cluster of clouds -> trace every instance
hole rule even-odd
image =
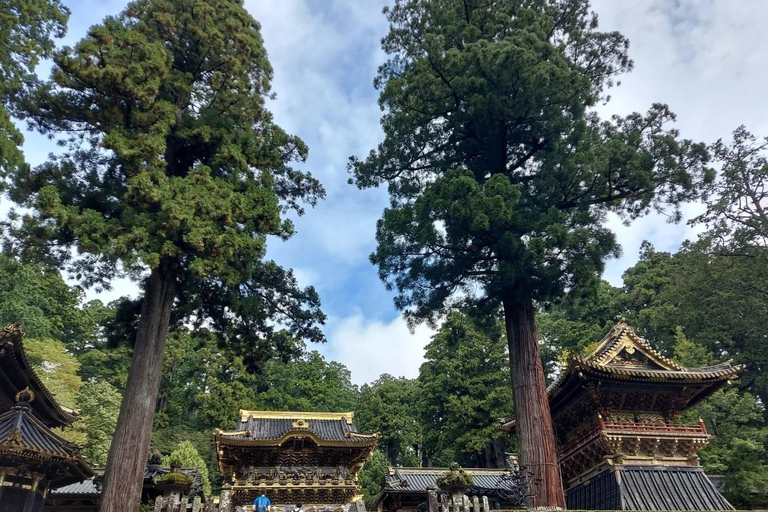
[[[301,284],[317,287],[329,320],[326,330],[329,343],[319,348],[327,357],[349,366],[355,383],[369,382],[383,373],[415,377],[432,332],[423,325],[411,333],[392,305],[392,294],[385,290],[367,256],[375,248],[374,226],[388,200],[383,190],[361,191],[347,184],[346,162],[350,155],[363,156],[381,140],[380,114],[371,80],[385,57],[379,45],[388,28],[381,10],[388,2],[381,0],[245,0],[245,6],[262,25],[262,33],[274,72],[273,88],[278,98],[269,105],[279,125],[307,141],[311,153],[304,168],[318,177],[326,188],[327,198],[296,221],[297,235],[286,243],[275,241],[270,248],[270,256],[295,270]],[[653,102],[667,103],[679,115],[677,126],[684,137],[707,142],[727,137],[739,124],[746,124],[754,133],[768,134],[768,103],[761,97],[768,74],[768,50],[763,43],[763,20],[768,19],[768,3],[761,0],[742,0],[736,9],[729,0],[593,0],[603,30],[618,30],[630,39],[635,68],[612,93],[612,101],[600,109],[603,116],[647,110]],[[625,227],[616,217],[610,220],[624,249],[623,257],[609,262],[605,278],[620,285],[622,272],[636,261],[641,241],[649,240],[662,250],[676,250],[683,240],[696,235],[685,223],[670,226],[663,216],[651,215]],[[86,27],[123,8],[120,2],[71,2],[70,44],[83,35]],[[44,157],[45,142],[32,137],[27,150]],[[106,297],[135,292],[129,283],[121,283]],[[701,211],[701,205],[686,205],[684,212],[688,218]]]

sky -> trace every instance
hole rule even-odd
[[[273,88],[278,98],[269,105],[279,125],[302,138],[311,148],[305,167],[323,182],[328,197],[295,222],[297,234],[287,242],[272,241],[267,256],[295,270],[300,284],[316,286],[328,318],[324,331],[329,342],[315,347],[328,359],[338,361],[350,368],[354,384],[374,381],[381,373],[414,378],[423,359],[423,349],[434,332],[421,325],[411,334],[393,304],[393,294],[385,290],[368,258],[375,246],[374,226],[387,202],[385,190],[360,190],[347,184],[346,162],[351,155],[363,156],[382,139],[377,93],[372,84],[378,66],[386,59],[379,44],[388,27],[381,12],[386,0],[244,0],[248,10],[262,24],[262,33],[274,72]],[[732,0],[593,0],[593,8],[599,15],[601,30],[618,30],[628,37],[635,67],[611,93],[613,99],[598,111],[605,116],[645,111],[654,103],[666,103],[678,116],[677,126],[683,137],[707,143],[727,137],[742,123],[754,133],[768,136],[768,103],[762,95],[768,78],[768,46],[764,44],[764,23],[768,18],[768,3],[763,0],[740,0],[736,9]],[[684,239],[695,237],[696,231],[684,223],[672,225],[656,214],[625,226],[615,218],[608,220],[623,248],[623,257],[609,261],[604,278],[620,286],[622,273],[637,261],[640,244],[647,239],[660,250],[676,251]],[[68,34],[62,44],[73,44],[84,35],[88,27],[123,9],[125,1],[103,0],[62,0],[72,11]],[[28,161],[40,164],[51,149],[48,141],[29,133],[24,147]],[[110,292],[88,295],[107,301],[122,295],[136,295],[135,284],[119,280]],[[683,209],[687,219],[702,211],[702,205],[690,204]]]

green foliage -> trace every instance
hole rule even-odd
[[[134,351],[135,371],[124,396],[138,398],[124,405],[140,421],[132,421],[126,413],[117,430],[128,432],[114,444],[103,495],[105,507],[117,498],[114,484],[131,468],[116,455],[116,448],[146,453],[146,443],[127,447],[126,438],[147,440],[162,363],[155,350],[163,346],[170,319],[162,312],[173,308],[174,326],[190,319],[195,326],[210,325],[218,332],[220,343],[238,348],[248,369],[257,370],[264,361],[292,347],[287,340],[325,341],[319,326],[325,319],[317,293],[311,288],[300,288],[293,273],[266,259],[267,239],[288,239],[294,232],[288,213],[302,214],[304,204],[314,205],[325,194],[320,183],[309,174],[291,167],[307,158],[306,144],[278,127],[267,109],[272,74],[258,25],[241,3],[228,0],[135,0],[120,13],[95,26],[75,46],[56,51],[51,79],[23,104],[32,127],[58,141],[64,151],[36,169],[16,168],[7,173],[10,198],[23,209],[11,212],[5,226],[5,250],[69,270],[84,286],[107,287],[116,276],[144,277],[145,309],[137,330],[130,321],[120,324],[139,333]]]
[[[6,254],[0,254],[0,324],[20,323],[28,338],[52,338],[64,342],[68,349],[76,351],[92,340],[96,325],[87,310],[81,309],[83,294],[81,290],[67,285],[56,268],[30,263],[24,263]]]
[[[503,326],[498,318],[474,318],[464,313],[451,313],[426,347],[425,360],[419,373],[420,393],[419,405],[424,438],[425,450],[432,458],[448,450],[475,467],[503,467],[505,461],[494,459],[503,458],[503,433],[499,428],[498,419],[514,413],[507,363],[508,359],[506,344],[503,334]],[[438,459],[432,461],[438,465],[447,463]]]
[[[106,381],[86,381],[77,395],[77,406],[80,412],[80,420],[74,424],[75,431],[80,433],[86,440],[81,446],[82,452],[93,466],[105,466],[109,450],[116,427],[122,396],[118,390]]]
[[[682,328],[677,326],[675,336],[676,341],[673,355],[675,362],[685,367],[694,368],[712,365],[716,363],[716,359],[710,351],[705,347],[686,337]]]
[[[24,347],[31,365],[43,383],[53,394],[60,403],[68,407],[76,408],[78,402],[77,398],[84,382],[78,374],[80,364],[75,356],[67,352],[66,348],[62,342],[48,338],[24,338]]]
[[[184,468],[198,468],[202,475],[202,483],[204,492],[206,496],[210,496],[211,490],[211,485],[208,476],[208,469],[205,462],[193,444],[189,441],[183,441],[172,451],[170,455],[163,458],[162,464],[167,467],[175,467],[175,464]]]
[[[366,462],[363,468],[358,475],[358,483],[361,488],[366,506],[371,507],[374,501],[381,491],[389,465],[389,461],[382,451],[377,449]]]
[[[23,141],[23,136],[14,125],[11,116],[21,114],[16,107],[16,100],[36,83],[35,69],[40,60],[51,56],[54,49],[53,37],[64,37],[69,10],[57,0],[4,0],[0,5],[0,178],[18,171],[25,165],[23,154],[19,148]]]
[[[668,125],[676,118],[664,105],[653,105],[647,113],[601,120],[588,109],[602,99],[619,74],[630,69],[626,38],[615,32],[600,32],[587,1],[502,3],[489,10],[478,3],[457,1],[398,0],[386,12],[391,28],[382,45],[389,58],[380,68],[377,79],[385,140],[363,160],[352,157],[350,164],[354,182],[362,188],[387,184],[392,202],[377,225],[377,250],[371,257],[388,287],[397,290],[396,304],[411,321],[432,320],[453,306],[478,303],[489,306],[505,298],[515,301],[550,301],[570,291],[591,290],[608,256],[619,253],[615,237],[602,221],[609,210],[628,218],[692,197],[697,180],[712,177],[704,170],[708,158],[705,146],[681,139]]]
[[[713,438],[709,445],[700,452],[701,461],[706,471],[710,474],[724,475],[725,495],[734,506],[748,508],[752,505],[765,502],[768,497],[768,430],[764,417],[765,410],[750,393],[739,393],[737,389],[732,388],[716,393],[704,403],[693,410],[688,416],[691,421],[696,413],[703,418]]]
[[[268,361],[265,367],[261,386],[263,390],[256,398],[260,408],[270,410],[321,411],[350,411],[354,409],[356,388],[352,385],[350,371],[343,364],[333,361],[327,361],[317,351],[311,351],[302,357],[286,362],[276,360]]]
[[[181,473],[172,472],[164,475],[159,478],[157,482],[162,483],[186,484],[188,485],[193,483],[193,479]]]
[[[310,174],[294,170],[290,163],[306,159],[307,146],[275,125],[266,107],[272,73],[256,22],[237,1],[204,2],[199,0],[153,2],[138,0],[117,16],[93,27],[75,47],[57,51],[52,79],[25,104],[32,124],[43,133],[58,138],[67,151],[34,170],[21,169],[11,175],[10,198],[29,210],[9,217],[7,247],[26,256],[44,259],[71,271],[86,285],[107,286],[110,280],[121,275],[136,276],[163,263],[164,279],[177,279],[178,321],[193,314],[198,321],[207,318],[228,342],[249,339],[241,348],[254,366],[282,349],[280,336],[273,336],[275,321],[303,338],[318,342],[324,339],[317,325],[324,320],[315,290],[299,288],[292,272],[264,259],[269,234],[285,240],[294,232],[291,222],[281,217],[290,209],[302,214],[302,203],[314,205],[324,190]]]
[[[379,444],[381,451],[394,466],[421,466],[420,453],[422,449],[422,425],[420,420],[418,403],[421,390],[418,381],[413,379],[397,378],[384,373],[374,382],[361,386],[355,408],[357,428],[362,432],[369,433],[379,432],[381,436]]]

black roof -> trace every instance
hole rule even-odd
[[[733,506],[720,494],[701,468],[667,467],[650,467],[631,466],[617,469],[620,485],[623,510],[673,510],[700,511],[733,510]]]
[[[77,419],[77,415],[57,402],[54,396],[44,385],[31,366],[22,345],[23,332],[16,324],[0,329],[0,411],[6,411],[16,403],[15,395],[26,388],[32,391],[34,399],[30,402],[35,414],[43,423],[51,428],[70,425]]]
[[[290,419],[258,418],[249,415],[246,420],[239,423],[238,430],[250,432],[247,437],[254,439],[279,439],[289,432],[298,429],[293,425],[294,421]],[[357,432],[355,425],[343,419],[336,420],[320,419],[306,420],[306,426],[300,429],[310,431],[321,439],[331,441],[341,441],[352,440],[348,434]]]
[[[10,410],[0,415],[0,451],[21,460],[27,458],[36,460],[45,459],[50,459],[53,465],[52,469],[57,469],[59,474],[51,480],[55,483],[69,483],[85,479],[94,475],[92,469],[75,445],[58,436],[33,415],[30,403],[23,402],[17,404]]]
[[[437,479],[449,470],[448,468],[390,468],[385,480],[384,490],[393,493],[425,493],[430,489],[437,489]],[[492,469],[464,468],[465,472],[471,474],[473,478],[473,485],[470,490],[489,490],[506,489],[508,484],[504,477],[509,475],[509,471],[502,469]]]

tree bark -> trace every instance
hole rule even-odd
[[[142,490],[144,470],[147,462],[152,426],[161,378],[163,355],[176,288],[176,272],[172,262],[164,261],[150,273],[146,286],[136,340],[124,396],[122,401],[116,429],[108,456],[100,502],[100,512],[137,512]]]
[[[534,506],[565,507],[564,491],[558,462],[556,446],[535,322],[533,301],[529,299],[504,299],[503,304],[510,361],[510,367],[514,401],[520,465],[534,474],[535,483],[539,483],[534,489],[536,493],[533,499]]]

